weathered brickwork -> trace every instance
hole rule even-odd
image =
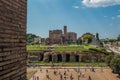
[[[0,0],[0,80],[25,80],[26,76],[26,60],[27,56],[26,51],[26,22],[27,6],[27,0]]]

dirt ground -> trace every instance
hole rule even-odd
[[[103,68],[99,67],[53,67],[55,68],[47,67],[29,67],[27,71],[28,71],[28,74],[30,74],[32,70],[32,73],[34,73],[33,75],[29,76],[29,80],[120,80],[120,79],[119,79],[115,76],[117,76],[117,74],[113,74],[110,68],[106,67],[101,67]],[[49,79],[46,78],[48,77]]]

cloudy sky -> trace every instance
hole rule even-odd
[[[27,26],[27,33],[33,33],[38,35],[42,37],[48,37],[49,30],[58,29],[63,29],[63,25],[67,25],[68,27],[68,31],[77,33],[78,37],[87,32],[93,33],[94,34],[98,32],[100,34],[100,38],[116,38],[120,32],[120,0],[28,0],[28,7]]]

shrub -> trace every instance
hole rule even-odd
[[[115,57],[111,60],[110,65],[111,69],[112,67],[113,72],[119,74],[120,76],[120,55],[116,55],[118,56],[113,56]]]
[[[112,59],[113,59],[114,55],[108,55],[106,58],[106,62],[109,67]]]

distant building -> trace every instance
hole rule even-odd
[[[50,43],[53,44],[62,44],[62,30],[50,30],[49,33]]]
[[[41,38],[41,44],[44,45],[46,44],[46,38]]]
[[[34,38],[34,43],[37,44],[41,44],[41,38],[39,36],[38,38]]]
[[[77,34],[74,32],[68,32],[66,36],[67,42],[69,44],[73,44],[77,42]]]
[[[76,43],[77,40],[77,34],[75,32],[67,32],[67,26],[64,26],[64,29],[63,30],[65,30],[62,32],[62,30],[51,30],[49,31],[49,41],[50,41],[50,44],[72,44],[72,43]],[[64,33],[63,32],[64,32]]]

